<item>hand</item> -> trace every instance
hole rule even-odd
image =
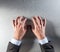
[[[32,29],[33,32],[37,38],[37,39],[41,40],[45,38],[46,37],[45,34],[46,23],[46,19],[43,19],[42,21],[41,17],[37,16],[33,17],[32,20],[34,25],[34,29]]]
[[[23,17],[20,16],[19,18],[18,16],[16,20],[13,20],[14,33],[14,36],[13,37],[17,40],[22,40],[23,37],[27,30],[23,27],[25,27],[25,23],[27,19]]]

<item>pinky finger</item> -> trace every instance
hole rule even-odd
[[[15,20],[13,20],[13,26],[15,26]]]
[[[46,19],[47,18],[43,19],[43,26],[46,26]]]

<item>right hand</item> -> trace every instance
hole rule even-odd
[[[46,23],[46,19],[42,20],[41,17],[37,16],[34,16],[32,19],[34,25],[34,29],[32,28],[33,33],[34,33],[37,38],[37,39],[41,40],[45,38],[46,37],[45,33]]]
[[[17,40],[22,40],[23,37],[27,30],[23,27],[25,27],[25,23],[27,19],[21,16],[19,18],[18,16],[16,20],[13,20],[14,33],[13,39],[14,38]]]

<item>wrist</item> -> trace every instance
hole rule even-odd
[[[18,33],[14,33],[14,34],[13,38],[17,40],[22,40],[22,38],[20,34]]]
[[[14,36],[13,38],[17,40],[22,40],[22,37],[20,36]]]
[[[19,40],[21,39],[18,37],[13,37],[14,39]]]
[[[41,35],[36,38],[39,40],[41,40],[45,38],[47,36],[43,35]]]

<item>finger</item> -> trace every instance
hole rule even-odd
[[[21,15],[20,18],[20,22],[22,22],[23,17]]]
[[[24,21],[26,19],[23,15],[21,21]]]
[[[40,24],[39,16],[35,16],[36,20],[38,24],[39,26]]]
[[[18,25],[21,25],[20,18],[18,20]]]
[[[34,30],[38,24],[37,23],[35,18],[33,16],[32,21],[33,23],[32,30]]]
[[[46,19],[47,18],[43,19],[43,26],[46,26]]]
[[[13,20],[13,26],[15,26],[15,20]]]
[[[41,25],[42,20],[40,16],[38,16],[38,18],[40,22]]]
[[[17,17],[16,20],[16,25],[18,25],[18,21],[20,18],[21,17]]]
[[[22,23],[23,23],[23,28],[26,29],[25,26],[26,28],[26,23],[27,19],[25,18]]]
[[[40,18],[39,16],[40,23],[43,27],[43,22],[41,16]]]
[[[36,18],[34,16],[32,19],[34,25],[37,25]]]
[[[22,23],[22,21],[23,17],[21,16],[19,16],[17,20],[18,20],[18,25],[21,25]]]
[[[42,19],[39,15],[38,19],[39,17],[40,23],[42,26],[43,24]]]
[[[26,17],[23,21],[24,26],[27,20]]]

